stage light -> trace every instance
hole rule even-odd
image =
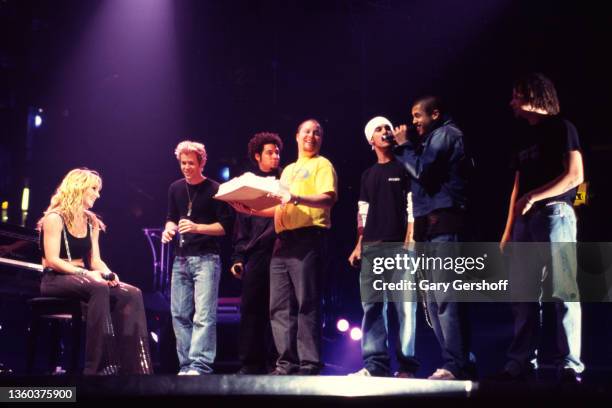
[[[44,119],[43,117],[44,111],[42,108],[29,107],[28,110],[28,133],[32,128],[39,129],[43,123]]]
[[[22,195],[21,210],[24,211],[28,211],[29,207],[29,202],[30,190],[28,187],[24,187]]]
[[[342,318],[338,320],[336,326],[338,331],[341,332],[346,332],[349,328],[349,323],[346,319]]]
[[[227,166],[223,166],[225,167],[222,167],[219,173],[220,173],[220,178],[224,181],[228,181],[230,178],[230,168]]]
[[[154,332],[150,332],[151,337],[154,342],[156,343],[160,342],[159,341],[157,334]]]
[[[362,336],[362,332],[360,328],[356,327],[353,327],[350,332],[350,336],[352,340],[357,341],[361,340]]]
[[[1,205],[1,218],[3,223],[9,222],[8,221],[8,209],[9,205],[8,201],[3,201]]]

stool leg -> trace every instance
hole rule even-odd
[[[62,326],[60,321],[56,319],[52,319],[49,323],[50,330],[50,334],[48,343],[49,347],[48,361],[49,373],[54,374],[56,368],[59,364],[60,358],[62,351],[62,343],[61,334]]]
[[[71,363],[69,371],[69,374],[77,374],[79,370],[79,359],[80,355],[81,341],[82,323],[81,310],[76,311],[72,313],[71,325],[72,323],[72,348]]]
[[[40,330],[40,318],[37,314],[33,313],[30,320],[30,325],[28,337],[27,351],[26,370],[27,375],[32,375],[35,360],[36,346],[37,340]]]

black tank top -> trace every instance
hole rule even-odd
[[[87,232],[85,237],[81,238],[76,237],[71,234],[64,223],[63,230],[61,235],[60,258],[64,259],[68,259],[68,255],[64,236],[67,238],[71,259],[79,259],[88,260],[88,256],[91,251],[92,246],[91,241],[91,235],[90,231],[91,227],[88,221]],[[42,256],[45,259],[44,244],[44,229],[41,228],[40,237],[40,244]]]

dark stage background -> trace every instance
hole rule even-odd
[[[612,218],[609,214],[610,186],[607,165],[612,157],[612,145],[607,127],[612,66],[607,56],[612,30],[612,18],[600,5],[575,2],[488,0],[463,1],[337,0],[322,1],[68,0],[56,1],[0,0],[0,201],[9,200],[9,222],[20,223],[19,200],[24,184],[31,187],[31,204],[26,226],[33,227],[63,175],[71,168],[85,166],[100,171],[105,182],[95,209],[110,227],[101,242],[103,257],[124,279],[150,291],[152,287],[151,253],[141,228],[163,226],[168,184],[181,176],[172,150],[181,139],[194,139],[206,144],[209,160],[204,174],[220,181],[220,168],[229,165],[232,176],[239,173],[246,163],[246,143],[253,133],[265,130],[278,132],[286,143],[281,159],[285,165],[296,159],[295,128],[304,119],[315,116],[326,128],[322,154],[333,162],[339,175],[339,200],[333,211],[326,306],[328,320],[347,315],[356,325],[360,318],[357,273],[345,262],[355,243],[355,212],[361,172],[376,160],[362,134],[366,120],[381,113],[397,124],[410,122],[411,101],[425,94],[440,94],[464,131],[478,168],[474,186],[472,230],[477,241],[497,241],[502,234],[513,174],[509,168],[511,149],[521,135],[521,125],[515,122],[508,107],[513,78],[530,71],[544,71],[557,85],[563,114],[577,125],[584,149],[590,204],[579,209],[581,241],[610,241]],[[474,306],[475,350],[491,368],[501,361],[510,333],[510,312],[502,305]],[[612,366],[612,329],[609,304],[584,305],[584,359],[590,367]],[[437,355],[432,334],[420,326],[417,354],[434,368]],[[228,273],[228,245],[226,241],[221,296],[238,296],[241,287]],[[27,126],[33,109],[43,109],[41,127]],[[501,329],[502,344],[489,341]]]

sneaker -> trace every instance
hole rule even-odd
[[[580,375],[574,369],[568,367],[561,369],[558,373],[558,378],[559,382],[566,384],[577,384],[581,383],[582,379]]]
[[[519,371],[512,371],[508,369],[504,369],[504,370],[484,378],[488,381],[497,382],[504,382],[508,383],[515,382],[521,382],[530,381],[535,379],[535,373],[533,369],[529,369],[523,372]]]
[[[284,375],[289,375],[289,373],[277,367],[276,369],[275,369],[267,375],[277,376]]]
[[[297,373],[297,375],[317,375],[321,372],[320,368],[312,366],[303,366],[305,367],[300,367]]]
[[[394,373],[394,377],[399,378],[407,378],[411,379],[415,378],[415,374],[411,372],[403,371],[398,371]]]
[[[349,373],[348,376],[363,376],[368,377],[372,376],[372,375],[368,369],[364,367],[358,371],[353,373]]]
[[[241,369],[235,373],[238,375],[256,375],[267,374],[267,373],[266,369],[262,368],[250,367],[248,366],[244,366],[240,368]]]
[[[182,371],[177,374],[180,376],[197,376],[202,374],[198,371],[194,369],[190,369],[186,371]]]
[[[435,380],[456,380],[456,377],[449,370],[442,368],[438,368],[432,375],[428,377],[428,379]]]
[[[516,375],[506,370],[503,370],[487,377],[486,380],[494,382],[519,382],[524,380],[524,377],[521,375]]]

